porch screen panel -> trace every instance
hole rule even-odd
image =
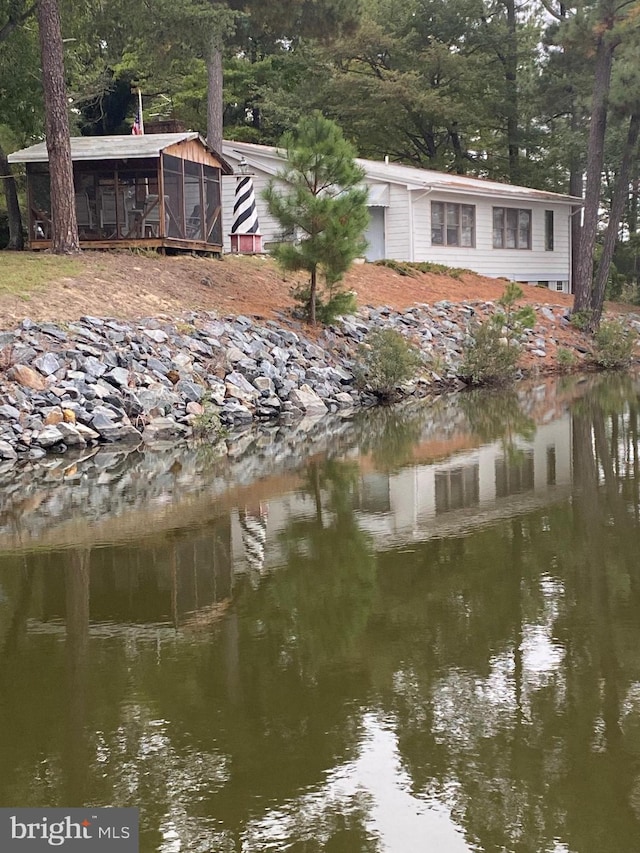
[[[203,240],[204,227],[203,222],[202,176],[202,165],[194,162],[184,161],[184,205],[186,221],[186,235],[187,239]]]
[[[218,246],[222,246],[221,192],[220,194],[220,169],[205,165],[204,170],[205,202],[205,216],[206,242]]]
[[[163,172],[164,194],[165,222],[166,236],[181,239],[185,237],[183,178],[183,161],[169,155],[163,155]]]

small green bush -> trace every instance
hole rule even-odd
[[[476,324],[471,330],[470,341],[466,348],[463,363],[460,370],[461,377],[475,385],[491,385],[496,386],[505,384],[515,379],[520,353],[520,347],[514,343],[510,345],[504,336],[502,327],[491,320]]]
[[[227,433],[226,428],[222,426],[219,415],[218,409],[213,403],[209,392],[205,392],[201,400],[203,411],[192,419],[192,426],[193,432],[195,437],[219,440],[225,437]]]
[[[557,364],[559,369],[563,372],[568,372],[574,369],[577,363],[577,357],[572,351],[566,348],[560,347],[557,351]]]
[[[526,328],[533,328],[536,319],[534,310],[531,305],[517,306],[517,300],[523,296],[523,289],[516,282],[509,282],[497,303],[501,308],[489,319],[472,327],[469,342],[465,350],[461,373],[461,377],[473,384],[500,385],[512,381],[515,377],[521,352],[520,340]]]
[[[397,387],[413,378],[423,364],[418,348],[394,329],[386,329],[371,332],[364,343],[359,346],[358,359],[354,371],[358,385],[362,387],[368,386],[382,402],[392,402],[397,396]]]
[[[570,322],[572,326],[581,331],[587,331],[592,319],[592,312],[586,309],[570,313]]]
[[[637,334],[632,330],[618,321],[603,321],[595,335],[595,349],[593,357],[596,364],[605,369],[622,369],[628,366],[632,360],[634,348],[637,340]]]

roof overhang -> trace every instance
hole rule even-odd
[[[70,137],[71,156],[72,162],[87,161],[122,160],[158,158],[165,149],[189,141],[196,140],[208,151],[220,161],[225,171],[231,173],[232,169],[228,162],[217,152],[213,150],[198,132],[189,132],[156,134]],[[14,152],[8,156],[9,163],[48,163],[49,157],[46,141],[42,141],[30,147]]]

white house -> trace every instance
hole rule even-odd
[[[583,201],[575,197],[490,181],[372,160],[358,159],[358,163],[365,171],[365,182],[369,189],[369,209],[371,220],[367,235],[368,243],[367,260],[390,259],[415,262],[426,261],[470,269],[488,277],[501,277],[524,283],[543,284],[554,290],[571,292],[571,216],[578,213]],[[223,155],[237,173],[241,160],[253,176],[260,227],[264,243],[279,239],[279,226],[268,214],[261,193],[270,180],[276,177],[282,168],[285,152],[277,148],[241,142],[223,141]],[[224,245],[228,252],[236,177],[227,175],[222,182],[222,197]]]

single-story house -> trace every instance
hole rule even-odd
[[[364,181],[370,190],[368,202],[371,219],[366,236],[368,241],[367,260],[391,259],[415,262],[423,261],[470,269],[488,277],[501,277],[524,283],[541,284],[558,291],[571,292],[571,217],[579,213],[582,203],[580,198],[486,180],[364,159],[357,159],[365,174]],[[281,171],[285,152],[277,148],[242,142],[224,141],[223,155],[237,173],[241,167],[253,176],[260,230],[264,246],[280,239],[279,225],[268,213],[260,192]],[[224,247],[228,251],[236,178],[230,176],[222,181]]]
[[[70,141],[74,178],[75,202],[81,248],[110,248],[120,246],[181,249],[221,253],[223,241],[221,202],[221,176],[232,171],[221,155],[212,150],[197,132],[136,135],[72,137]],[[47,249],[51,244],[50,185],[48,153],[45,141],[8,155],[9,163],[26,163],[29,246],[33,249]]]

